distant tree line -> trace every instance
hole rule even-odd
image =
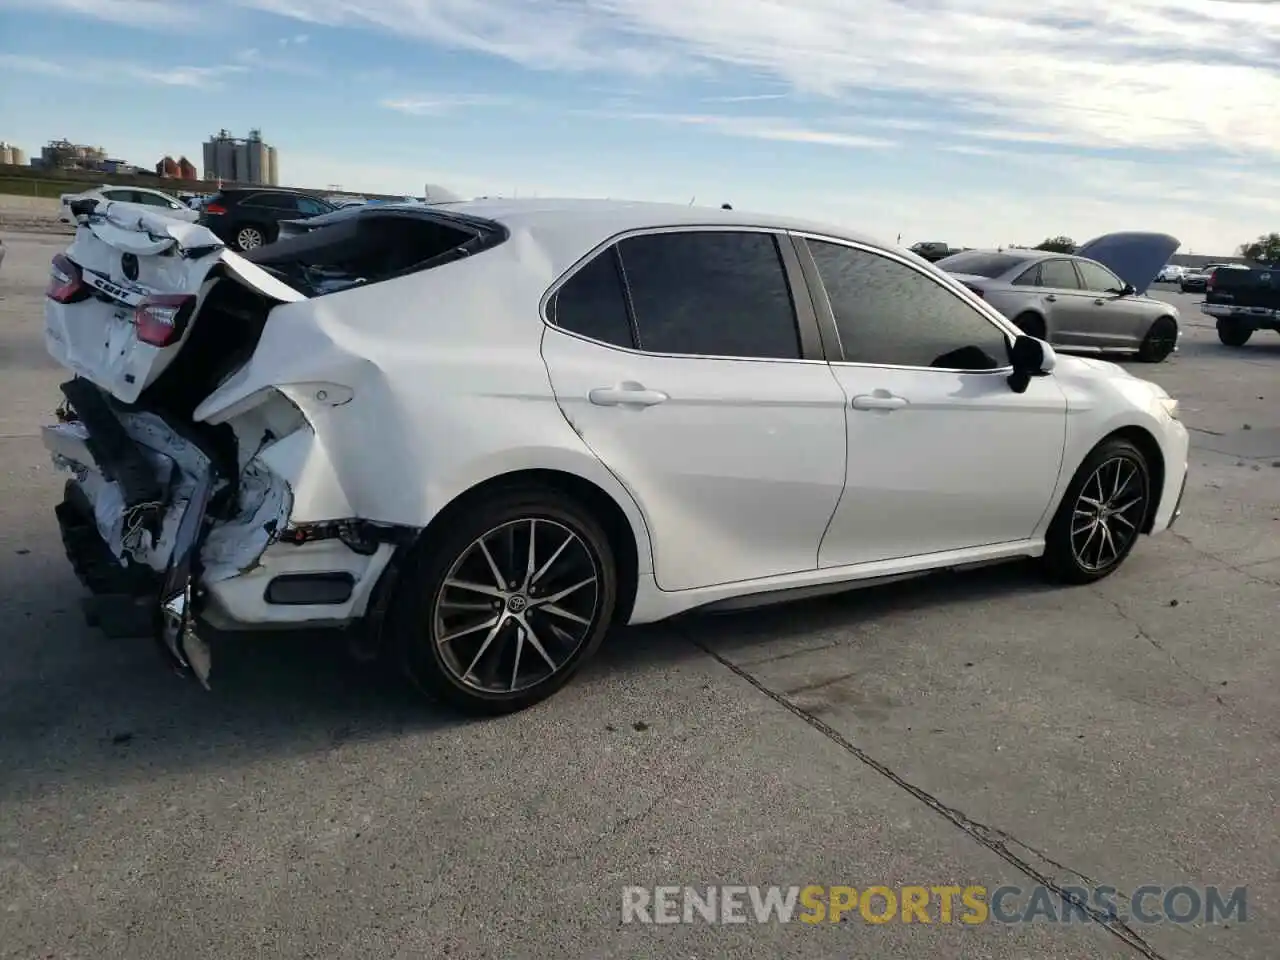
[[[1238,249],[1240,255],[1253,261],[1265,263],[1275,263],[1280,262],[1280,233],[1276,232],[1259,236],[1256,240],[1243,244]]]

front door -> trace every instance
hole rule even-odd
[[[845,491],[820,549],[820,566],[831,567],[911,557],[1030,539],[1050,505],[1062,463],[1066,426],[1066,397],[1052,377],[1033,378],[1025,393],[1014,393],[1008,383],[1008,336],[999,326],[936,277],[900,258],[848,244],[811,238],[807,242],[840,337],[842,358],[831,365],[848,398],[847,427],[849,454]]]
[[[627,487],[643,513],[653,542],[655,578],[660,589],[676,591],[816,569],[819,542],[841,495],[845,473],[845,396],[826,362],[806,357],[798,331],[796,310],[775,235],[761,231],[674,230],[629,237],[605,249],[575,271],[550,300],[543,349],[557,402],[583,441]]]

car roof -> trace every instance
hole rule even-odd
[[[370,212],[399,208],[455,213],[497,221],[510,229],[551,230],[580,234],[594,244],[617,234],[637,230],[690,226],[729,228],[744,227],[817,233],[903,254],[902,250],[873,237],[837,225],[772,214],[642,201],[574,199],[514,199],[491,198],[433,204],[381,204],[368,208]]]
[[[317,196],[304,190],[271,186],[248,186],[244,187],[224,187],[219,192],[225,194],[243,194],[272,193],[311,197]]]

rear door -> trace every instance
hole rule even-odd
[[[675,229],[628,237],[599,251],[566,278],[548,303],[543,353],[560,408],[584,441],[629,490],[644,513],[653,544],[656,584],[673,591],[815,570],[820,539],[840,497],[845,475],[845,397],[821,352],[812,306],[790,239],[767,231],[739,229]]]
[[[46,346],[55,360],[127,403],[133,403],[179,353],[187,339],[215,268],[278,303],[307,299],[303,295],[222,246],[221,241],[207,229],[135,207],[111,207],[106,215],[96,214],[80,227],[69,249],[54,259],[45,305]]]

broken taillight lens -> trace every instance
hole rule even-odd
[[[68,257],[61,253],[52,258],[50,277],[46,293],[47,297],[59,303],[68,304],[87,298],[91,292],[90,288],[84,283],[81,268]]]
[[[140,341],[156,347],[167,347],[181,339],[196,303],[197,298],[192,295],[155,295],[147,298],[136,307],[135,322],[137,336]]]

